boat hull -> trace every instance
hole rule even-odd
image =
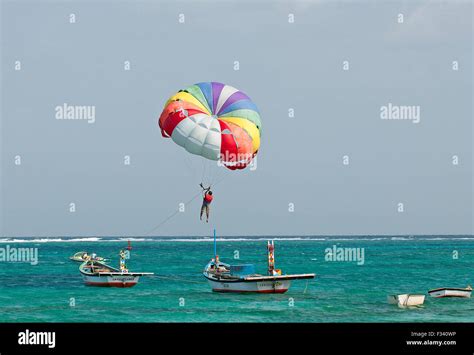
[[[213,292],[230,293],[283,293],[287,292],[291,284],[291,280],[260,281],[232,281],[234,282],[217,281],[207,278],[208,282],[211,287]]]
[[[441,290],[437,290],[429,291],[429,295],[432,297],[436,298],[455,297],[466,298],[470,298],[471,296],[471,290],[454,289],[439,289]]]
[[[126,288],[135,286],[138,283],[140,276],[125,275],[121,275],[105,276],[106,275],[99,276],[83,275],[84,280],[85,284],[89,286],[108,287],[113,287]]]
[[[425,295],[405,294],[402,294],[398,295],[392,295],[388,296],[388,303],[397,305],[400,307],[408,307],[419,306],[423,305],[425,299]]]

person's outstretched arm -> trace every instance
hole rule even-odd
[[[201,182],[200,187],[201,187],[203,191],[202,190],[203,194],[203,197],[205,197],[206,193],[209,191],[211,186],[210,186],[207,188],[205,188],[202,184]]]

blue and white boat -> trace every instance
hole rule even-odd
[[[315,273],[283,275],[280,269],[275,269],[274,254],[274,241],[267,241],[268,261],[268,274],[264,275],[256,274],[254,264],[233,265],[227,264],[220,261],[216,251],[216,240],[214,231],[214,258],[205,266],[203,274],[214,292],[258,293],[285,293],[289,289],[292,280],[311,279],[315,278]]]

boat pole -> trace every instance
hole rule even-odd
[[[215,228],[213,232],[214,234],[214,259],[217,263],[217,252],[216,237],[216,230]]]
[[[275,264],[274,257],[274,241],[272,240],[268,240],[267,242],[268,262],[268,275],[273,275],[274,273]]]

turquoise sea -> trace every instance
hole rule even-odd
[[[202,270],[213,254],[212,238],[132,238],[131,258],[128,263],[129,270],[155,272],[155,276],[143,277],[137,286],[126,289],[85,286],[78,271],[79,264],[67,259],[76,252],[84,250],[112,258],[111,265],[118,265],[118,249],[127,247],[127,238],[106,238],[0,239],[0,248],[25,247],[38,248],[39,264],[0,262],[0,322],[474,322],[474,299],[433,299],[428,296],[423,307],[404,309],[388,304],[386,298],[387,294],[412,293],[426,294],[429,289],[446,286],[461,287],[474,284],[474,236],[375,237],[327,237],[275,238],[275,265],[286,273],[317,273],[315,280],[294,281],[287,294],[221,294],[213,293],[202,275]],[[256,263],[258,272],[266,273],[266,237],[233,237],[218,239],[218,253],[222,261],[232,263]],[[364,265],[348,261],[325,261],[325,250],[335,246],[345,248],[364,248]],[[238,253],[239,260],[233,260]]]

